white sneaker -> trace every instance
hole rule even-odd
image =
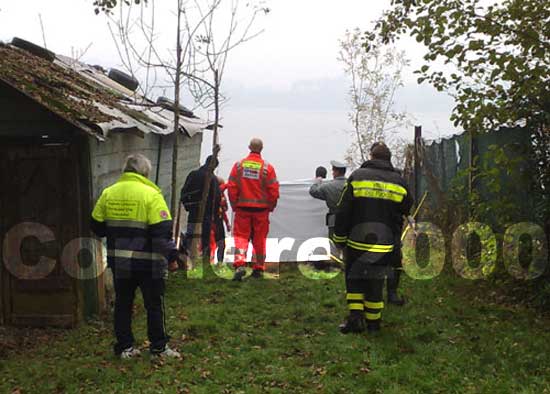
[[[164,349],[165,350],[155,355],[162,357],[173,358],[181,358],[181,354],[178,352],[166,346]]]
[[[138,349],[131,347],[122,351],[121,355],[120,353],[120,358],[123,359],[129,359],[137,357],[141,355],[141,351]]]

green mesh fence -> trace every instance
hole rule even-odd
[[[417,202],[428,191],[426,207],[433,211],[439,209],[453,193],[457,193],[461,188],[466,195],[471,195],[472,191],[476,192],[481,202],[506,200],[506,205],[500,207],[510,213],[510,220],[519,221],[536,221],[534,214],[536,181],[533,170],[531,134],[527,130],[520,128],[503,128],[497,131],[473,136],[469,132],[437,141],[426,141],[421,154],[421,175],[415,189]],[[499,214],[488,209],[479,219],[496,226],[499,218],[494,216]],[[456,208],[467,209],[468,198],[464,198]],[[510,172],[507,167],[512,167]]]

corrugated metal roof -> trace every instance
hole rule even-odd
[[[108,77],[102,72],[94,68],[66,57],[58,55],[53,62],[48,61],[16,47],[0,43],[0,80],[4,82],[77,127],[101,140],[105,140],[112,131],[125,131],[142,133],[169,134],[173,132],[174,115],[172,111],[162,108],[146,98],[132,92]],[[180,131],[192,136],[207,128],[207,122],[199,118],[180,116]]]

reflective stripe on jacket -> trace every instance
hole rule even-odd
[[[279,186],[274,167],[263,160],[260,154],[256,153],[250,153],[250,155],[234,165],[227,184],[229,199],[233,208],[253,208],[274,210],[279,196]]]
[[[166,267],[167,261],[175,261],[177,252],[172,237],[172,219],[161,191],[155,184],[139,174],[133,173],[124,173],[117,182],[103,191],[92,213],[91,227],[94,232],[101,237],[107,237],[107,259],[109,266],[116,266],[121,268],[139,270],[158,269],[162,270]]]

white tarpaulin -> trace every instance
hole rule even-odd
[[[314,198],[309,195],[309,189],[314,180],[300,180],[302,181],[280,182],[280,196],[276,209],[270,216],[270,231],[267,241],[266,262],[290,262],[321,261],[330,259],[330,244],[328,238],[328,230],[325,224],[325,219],[328,209],[325,202]],[[233,263],[234,257],[231,251],[234,247],[234,239],[230,235],[226,240],[226,253],[224,261]],[[249,262],[252,254],[252,246],[250,243],[247,258]]]
[[[279,261],[301,261],[326,260],[328,249],[327,228],[325,224],[325,218],[328,211],[325,202],[314,198],[309,195],[309,189],[314,180],[304,180],[291,182],[280,182],[280,197],[277,207],[270,217],[270,230],[267,248],[267,261],[274,261],[280,253]]]

